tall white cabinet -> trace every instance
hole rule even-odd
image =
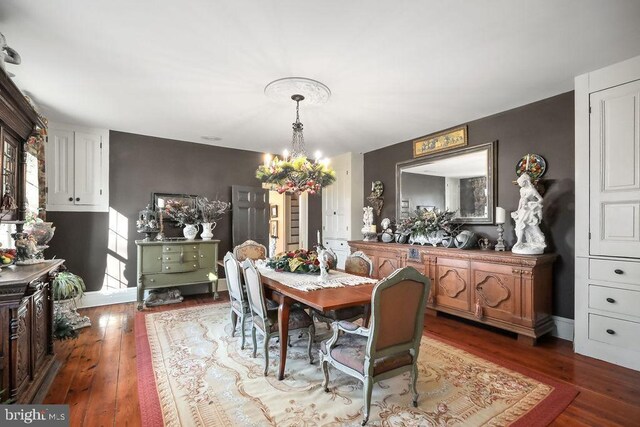
[[[109,175],[109,135],[108,130],[83,128],[71,125],[51,124],[48,130],[48,135],[46,144],[47,210],[52,211],[108,211],[109,195],[108,179]]]
[[[330,164],[336,173],[336,181],[331,185],[323,189],[322,195],[323,211],[323,230],[322,241],[324,246],[333,249],[338,257],[338,268],[344,268],[344,262],[349,253],[348,240],[363,238],[361,233],[364,201],[363,155],[350,152],[331,158]]]
[[[640,56],[575,78],[576,175],[575,344],[576,352],[634,369],[640,370]]]

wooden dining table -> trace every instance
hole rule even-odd
[[[326,288],[308,291],[299,290],[276,281],[261,274],[262,282],[265,289],[265,297],[275,301],[279,304],[278,313],[280,356],[278,379],[283,380],[287,353],[289,316],[291,305],[298,302],[321,311],[326,311],[355,306],[370,304],[374,283],[340,287]]]

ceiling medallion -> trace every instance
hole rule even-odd
[[[281,79],[275,80],[266,85],[264,92],[267,97],[278,102],[289,102],[292,94],[297,94],[302,95],[308,105],[321,105],[326,103],[329,99],[331,95],[330,89],[324,84],[315,80],[302,77],[287,77]]]
[[[308,160],[304,142],[303,126],[299,118],[299,103],[307,98],[298,93],[289,97],[296,102],[296,120],[292,125],[293,131],[291,152],[284,150],[282,159],[266,154],[264,164],[259,166],[256,172],[256,177],[263,183],[268,184],[271,188],[279,193],[289,193],[300,194],[306,192],[314,194],[335,181],[335,173],[328,165],[328,159],[321,159],[321,154],[317,151],[314,161]]]

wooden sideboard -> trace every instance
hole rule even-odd
[[[49,260],[43,263],[26,266],[13,266],[3,269],[0,276],[0,401],[10,400],[14,403],[31,403],[54,364],[53,341],[53,302],[50,285],[50,280],[63,264],[65,260]]]
[[[137,292],[138,309],[143,309],[143,298],[145,290],[172,287],[202,283],[208,283],[212,294],[217,298],[217,285],[218,281],[217,270],[218,248],[219,240],[179,240],[151,241],[137,240],[137,275],[138,279]]]
[[[556,254],[530,255],[519,255],[508,252],[499,252],[491,250],[467,250],[377,242],[349,241],[351,251],[363,251],[373,261],[373,275],[377,278],[386,277],[398,268],[412,266],[431,279],[432,285],[427,307],[429,313],[445,312],[517,333],[519,340],[534,344],[537,338],[551,331],[553,327],[552,314],[552,269]]]

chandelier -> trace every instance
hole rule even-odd
[[[292,125],[293,131],[291,152],[285,149],[282,158],[274,157],[266,153],[264,164],[259,166],[256,172],[256,176],[261,182],[266,184],[279,193],[300,194],[306,192],[310,194],[315,194],[325,187],[333,183],[336,178],[335,173],[328,165],[328,159],[321,159],[321,154],[317,152],[313,161],[308,159],[305,147],[303,132],[303,126],[299,118],[299,104],[306,98],[300,94],[295,94],[290,97],[296,103],[296,120]]]

